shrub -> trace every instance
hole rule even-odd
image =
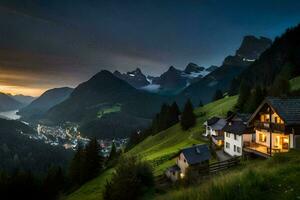
[[[153,175],[152,168],[147,162],[141,161],[135,157],[124,157],[120,159],[119,164],[116,169],[115,173],[113,175],[111,180],[106,183],[105,189],[102,197],[106,200],[125,200],[129,199],[134,200],[141,196],[146,189],[154,185],[154,179]]]

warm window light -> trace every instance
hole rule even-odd
[[[180,173],[180,177],[183,179],[184,178],[184,174],[182,173]]]
[[[288,138],[284,138],[283,141],[284,143],[288,143]]]

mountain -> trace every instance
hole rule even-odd
[[[180,89],[185,87],[187,83],[186,81],[187,79],[186,77],[182,76],[182,71],[175,68],[176,67],[171,66],[171,67],[159,77],[154,78],[152,81],[153,85],[154,84],[160,85],[161,88],[165,90],[180,90]]]
[[[184,71],[186,74],[199,73],[205,70],[205,68],[203,67],[201,67],[194,63],[189,63],[186,67]]]
[[[57,165],[66,166],[71,158],[72,153],[66,150],[61,147],[54,147],[43,143],[43,142],[35,140],[31,140],[28,136],[33,134],[37,134],[33,129],[20,121],[0,119],[0,170],[11,171],[18,169],[23,170],[31,170],[35,172],[46,172],[47,168],[51,165]]]
[[[300,42],[299,38],[300,32],[300,24],[293,28],[287,30],[281,37],[277,37],[273,43],[253,64],[248,67],[237,77],[237,81],[233,85],[238,85],[243,80],[249,84],[250,86],[259,85],[266,87],[271,86],[278,75],[285,75],[289,79],[300,75]],[[235,92],[239,88],[235,87]]]
[[[26,106],[27,105],[29,105],[32,101],[36,99],[36,97],[28,96],[20,94],[18,95],[10,95],[12,98]]]
[[[109,71],[103,70],[92,77],[92,78],[76,87],[68,99],[50,109],[46,114],[46,119],[55,122],[71,121],[78,122],[88,122],[92,120],[103,118],[105,115],[115,113],[125,113],[129,115],[137,117],[150,118],[157,112],[161,104],[165,99],[156,95],[145,92],[134,88],[125,81],[118,78]],[[115,123],[121,123],[116,121]]]
[[[184,70],[179,70],[172,66],[165,72],[158,77],[151,76],[147,76],[147,77],[143,74],[139,68],[133,71],[125,73],[120,73],[119,71],[115,71],[113,74],[120,79],[125,81],[137,89],[141,89],[152,93],[156,93],[164,95],[173,95],[178,93],[193,81],[203,77],[215,69],[215,67],[211,67],[207,69],[198,65],[194,63],[189,63]]]
[[[219,66],[212,65],[206,69],[206,71],[211,72],[217,69],[218,67]]]
[[[19,113],[22,117],[23,118],[27,120],[34,120],[38,119],[47,111],[52,107],[62,102],[69,97],[69,96],[73,90],[72,88],[67,87],[63,87],[61,88],[56,88],[48,90],[45,92],[39,97],[33,101],[27,106],[23,108],[19,111]]]
[[[264,37],[257,38],[253,36],[245,36],[239,48],[236,52],[234,56],[227,56],[224,60],[222,66],[216,68],[210,73],[206,76],[202,78],[198,79],[182,91],[178,96],[179,101],[183,101],[187,98],[191,99],[195,105],[198,105],[200,101],[206,103],[211,101],[216,90],[221,89],[224,93],[228,90],[233,79],[237,77],[237,76],[257,59],[259,58],[259,55],[271,45],[271,40]]]
[[[113,74],[117,77],[125,81],[135,88],[139,88],[147,85],[150,84],[146,77],[138,67],[136,70],[130,72],[124,73],[123,74],[118,71],[115,71]]]
[[[151,84],[148,85],[142,88],[140,89],[142,89],[160,94],[167,95],[172,95],[177,94],[194,81],[205,76],[211,72],[204,67],[198,66],[197,64],[193,63],[189,63],[184,70],[180,70],[175,68],[176,67],[171,66],[168,70],[158,77],[154,77],[148,76],[147,78]]]
[[[0,92],[0,111],[16,110],[22,107],[23,105],[22,103],[16,100],[10,96],[6,94]]]

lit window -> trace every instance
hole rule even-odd
[[[266,135],[263,133],[259,133],[259,141],[262,142],[266,142]]]

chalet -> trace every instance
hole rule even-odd
[[[223,129],[224,133],[224,152],[229,155],[232,156],[242,156],[243,149],[243,145],[246,143],[250,143],[253,137],[252,137],[254,133],[253,129],[247,126],[247,122],[249,119],[251,115],[249,114],[245,114],[237,113],[227,119],[227,123],[224,127]]]
[[[205,136],[210,137],[211,137],[213,143],[217,146],[223,146],[224,142],[224,134],[223,129],[226,124],[226,119],[221,118],[217,117],[212,117],[204,123],[205,128],[206,126],[206,131]]]
[[[199,172],[199,168],[209,164],[210,157],[211,157],[209,149],[207,144],[199,144],[201,145],[196,145],[181,150],[179,155],[176,161],[176,165],[173,166],[167,169],[166,174],[167,177],[174,181],[178,180],[180,178],[184,178],[188,169],[191,173],[195,173],[195,175]]]
[[[261,156],[265,157],[269,157],[278,152],[288,152],[292,148],[300,148],[300,98],[283,98],[267,97],[261,104],[254,113],[248,121],[248,126],[253,126],[255,133],[251,139],[249,143],[244,143],[244,152],[251,153]]]

